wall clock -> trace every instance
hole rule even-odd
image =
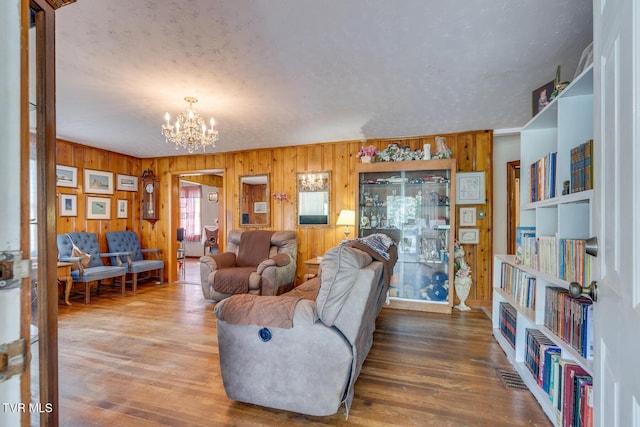
[[[153,225],[158,219],[158,195],[157,193],[159,181],[151,170],[148,169],[143,172],[141,179],[142,179],[142,211],[141,215],[142,219],[149,221]]]

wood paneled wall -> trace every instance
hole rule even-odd
[[[286,192],[289,197],[283,201],[270,200],[271,230],[296,230],[299,242],[297,265],[297,281],[301,283],[304,272],[304,261],[324,253],[343,239],[343,228],[334,226],[341,209],[355,209],[357,185],[354,167],[359,160],[356,156],[362,141],[349,141],[211,154],[190,155],[142,159],[133,158],[60,141],[58,151],[58,164],[116,171],[126,174],[140,176],[142,169],[151,168],[159,178],[160,218],[154,226],[140,220],[138,211],[129,220],[105,221],[85,220],[79,211],[78,218],[59,218],[59,232],[81,229],[98,232],[121,229],[139,230],[143,246],[161,248],[164,260],[167,264],[168,280],[175,280],[177,273],[174,255],[178,247],[174,232],[178,227],[178,176],[186,173],[224,171],[220,193],[220,222],[221,250],[224,250],[224,239],[229,229],[240,227],[239,210],[239,175],[269,174],[269,192]],[[465,245],[466,259],[472,270],[474,282],[467,304],[477,306],[491,306],[492,232],[492,165],[493,131],[483,130],[442,135],[457,161],[459,171],[486,171],[486,204],[477,206],[478,210],[485,210],[485,218],[477,220],[480,231],[480,245]],[[329,226],[296,226],[296,173],[306,171],[331,171]],[[367,140],[367,144],[383,149],[391,143],[408,146],[413,150],[428,144],[435,148],[435,135],[425,136]],[[139,193],[116,192],[112,199],[131,196],[130,208],[139,204]]]
[[[78,188],[56,187],[57,208],[59,212],[61,194],[77,194],[77,217],[62,217],[58,215],[57,222],[57,234],[75,231],[85,231],[97,234],[102,252],[108,252],[105,232],[127,230],[140,232],[140,191],[115,191],[117,174],[131,175],[139,178],[142,172],[141,165],[141,159],[74,143],[58,139],[56,146],[56,161],[58,165],[72,166],[78,168]],[[114,193],[111,195],[84,193],[84,169],[104,171],[113,173]],[[111,198],[111,220],[95,220],[86,218],[86,195]],[[124,219],[116,218],[117,200],[128,200],[128,218]]]

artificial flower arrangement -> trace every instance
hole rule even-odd
[[[378,148],[372,145],[368,145],[370,146],[362,146],[359,151],[356,155],[356,157],[360,158],[365,157],[369,157],[373,158],[378,152]]]
[[[376,160],[384,162],[402,161],[409,160],[419,160],[423,158],[423,151],[419,149],[412,152],[409,147],[400,147],[395,143],[391,143],[385,150],[378,152],[376,156]]]
[[[377,161],[387,162],[413,160],[423,160],[425,152],[420,149],[412,150],[407,146],[401,147],[396,143],[392,143],[384,150],[377,153],[376,158]],[[429,154],[426,158],[439,159],[443,159],[450,158],[453,152],[445,144],[446,137],[436,137],[436,153],[433,155]]]

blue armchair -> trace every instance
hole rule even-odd
[[[126,255],[114,256],[112,263],[120,261],[126,262],[127,273],[132,273],[132,280],[133,292],[136,292],[139,274],[153,271],[157,271],[158,284],[163,280],[164,263],[159,256],[159,249],[142,249],[140,242],[136,233],[131,231],[117,231],[115,232],[106,232],[106,238],[110,252],[117,253],[126,253]],[[143,255],[146,254],[154,254],[154,259],[145,259]]]
[[[121,284],[122,294],[125,295],[125,281],[126,269],[121,262],[117,262],[111,265],[105,265],[102,258],[116,256],[122,254],[105,253],[101,253],[96,233],[78,232],[72,232],[70,233],[57,235],[57,244],[59,255],[59,260],[65,262],[71,262],[75,264],[76,268],[72,270],[72,280],[75,282],[80,282],[85,284],[85,304],[89,304],[90,300],[91,283],[97,281],[99,285],[101,281],[105,279],[112,279],[115,285],[117,277],[121,279]],[[74,244],[82,251],[90,255],[90,261],[86,267],[81,265],[81,257],[73,256],[72,253]]]

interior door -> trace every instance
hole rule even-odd
[[[640,6],[636,0],[594,0],[594,48],[595,156],[596,198],[594,205],[594,226],[600,242],[600,253],[597,259],[594,277],[599,277],[599,299],[595,306],[595,424],[601,426],[640,426],[640,369],[638,369],[640,313],[640,203],[640,118],[638,114],[640,105],[640,68],[637,61],[640,38]]]

